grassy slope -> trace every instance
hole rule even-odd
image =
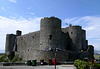
[[[0,57],[4,55],[4,53],[0,53]]]
[[[94,55],[94,58],[100,58],[100,55]]]

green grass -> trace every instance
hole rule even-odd
[[[6,54],[4,54],[4,55],[0,57],[0,62],[8,62],[8,59]]]
[[[4,54],[5,53],[0,53],[0,59]]]
[[[94,58],[100,58],[100,55],[94,55]]]

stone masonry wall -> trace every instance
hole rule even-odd
[[[45,18],[41,19],[41,22],[40,31],[38,31],[30,33],[23,35],[21,35],[21,31],[18,30],[16,33],[16,35],[12,34],[7,34],[6,39],[6,51],[5,49],[6,53],[8,51],[13,51],[15,47],[15,54],[19,54],[19,58],[20,57],[24,60],[31,60],[36,59],[37,61],[41,61],[39,60],[43,59],[48,62],[48,59],[52,59],[56,56],[54,56],[55,52],[53,51],[51,51],[55,48],[61,49],[57,52],[57,59],[59,62],[62,61],[72,61],[78,58],[80,59],[83,58],[87,57],[92,58],[93,56],[94,48],[93,46],[88,46],[88,40],[87,42],[86,37],[85,29],[84,31],[81,27],[82,26],[73,26],[69,25],[71,26],[65,28],[61,28],[61,20],[57,18],[53,17],[49,17],[51,18]],[[50,48],[51,48],[53,49],[50,50]],[[88,47],[88,48],[87,50],[87,45]]]
[[[45,51],[41,50],[43,51],[37,50],[31,50],[33,51],[26,53],[28,54],[21,54],[18,56],[22,57],[23,60],[31,60],[36,59],[38,62],[42,59],[44,59],[44,61],[48,62],[49,59],[51,59],[55,58],[55,52],[53,51]],[[66,51],[58,51],[57,53],[57,57],[56,55],[57,59],[58,62],[64,61],[67,61],[68,59],[68,52]],[[32,53],[31,54],[31,52],[32,52]],[[24,57],[23,58],[23,56],[24,56]],[[25,56],[26,56],[26,57],[25,58]]]
[[[29,56],[26,55],[29,54],[31,56],[32,55],[34,50],[38,50],[39,49],[40,37],[40,32],[38,31],[36,32],[30,33],[22,36],[18,36],[17,39],[17,53],[19,53],[23,59],[24,56],[24,58],[28,58]]]

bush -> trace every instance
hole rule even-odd
[[[9,61],[6,54],[5,54],[0,58],[0,62],[8,62]]]
[[[94,68],[96,69],[100,69],[100,64],[96,63],[94,63]]]
[[[0,58],[0,62],[21,62],[23,60],[17,56],[19,55],[15,55],[12,60],[9,60],[6,54],[5,54],[1,57]]]
[[[79,60],[75,60],[74,62],[74,66],[78,67],[76,68],[79,69],[89,69],[89,63],[78,59]]]
[[[22,61],[21,57],[20,59],[18,55],[15,55],[12,60],[12,62],[21,62]]]

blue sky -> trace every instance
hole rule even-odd
[[[0,11],[1,14],[0,15],[7,17],[12,16],[16,16],[14,17],[18,16],[16,17],[23,16],[25,18],[34,17],[29,13],[34,13],[36,17],[37,16],[39,17],[43,16],[41,17],[48,16],[56,16],[62,19],[64,19],[68,17],[75,17],[90,16],[96,16],[100,15],[100,11],[99,6],[100,0],[23,0],[25,1],[21,0],[0,0],[0,5],[2,9]]]
[[[4,50],[5,48],[5,42],[6,34],[15,33],[17,29],[22,30],[24,35],[25,34],[31,32],[36,31],[40,29],[40,19],[44,17],[49,17],[54,16],[60,18],[62,21],[62,27],[66,27],[66,23],[74,25],[79,25],[83,27],[87,32],[86,33],[87,40],[89,40],[89,44],[94,45],[95,49],[96,50],[100,50],[100,28],[100,0],[0,0],[0,50]]]

